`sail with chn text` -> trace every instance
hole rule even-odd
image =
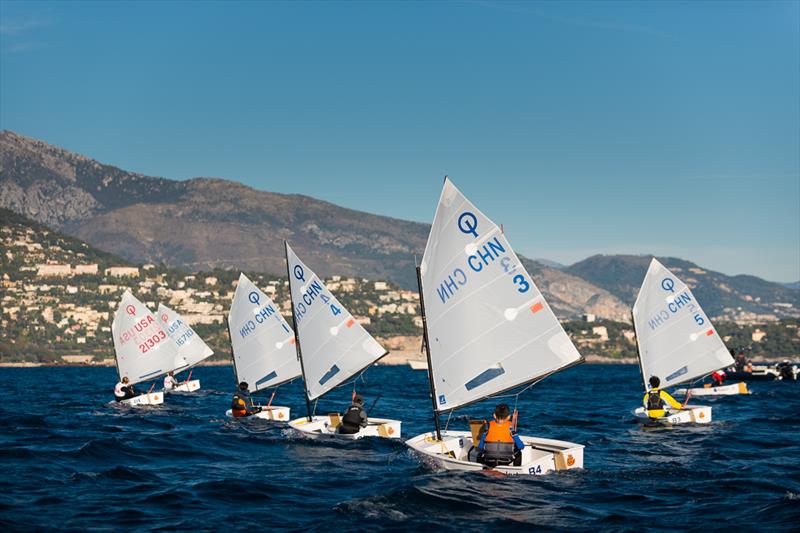
[[[660,379],[660,386],[664,388],[697,379],[719,369],[732,365],[734,361],[715,328],[688,287],[676,276],[653,257],[633,308],[633,316],[640,356],[640,363],[645,389],[649,390],[649,378],[654,375]]]
[[[242,272],[239,279],[228,319],[228,323],[234,359],[234,366],[237,382],[246,382],[251,392],[280,385],[301,375],[301,370],[296,351],[294,333],[282,315],[277,305],[248,278]]]
[[[145,305],[132,295],[131,291],[126,291],[115,314],[112,324],[112,332],[119,377],[128,377],[130,385],[156,378],[173,370],[182,359],[179,355],[176,343],[171,340],[158,321]]]
[[[500,228],[474,205],[446,178],[420,268],[427,323],[432,374],[438,411],[447,411],[537,380],[582,360],[581,356],[561,326],[529,274],[519,260]]]
[[[352,378],[388,353],[342,305],[312,270],[302,262],[287,243],[286,251],[289,273],[289,281],[294,307],[295,321],[305,374],[308,398],[312,400],[321,396],[330,390]]]

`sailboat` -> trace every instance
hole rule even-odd
[[[179,314],[161,303],[157,312],[162,327],[178,348],[178,353],[181,359],[180,364],[173,372],[177,373],[189,369],[211,356],[214,352],[186,322]],[[191,371],[186,380],[170,389],[165,389],[164,392],[193,392],[200,389],[200,379],[191,380]]]
[[[300,363],[297,358],[294,333],[281,314],[277,305],[248,278],[241,272],[228,318],[228,327],[233,355],[232,360],[237,385],[242,382],[246,382],[250,393],[255,394],[266,389],[275,389],[267,405],[261,406],[261,411],[251,415],[261,419],[287,422],[290,418],[290,407],[271,405],[277,387],[294,379],[301,375]],[[232,417],[232,410],[227,410],[226,414]]]
[[[556,372],[583,362],[582,358],[498,226],[475,207],[446,177],[422,261],[417,271],[435,431],[419,435],[407,441],[407,445],[427,461],[449,470],[476,471],[489,468],[479,462],[477,448],[483,422],[471,423],[471,431],[441,430],[439,419],[441,415],[500,394],[534,384]],[[570,442],[522,435],[521,465],[496,466],[494,470],[508,474],[540,475],[551,471],[582,468],[584,446]]]
[[[338,413],[323,416],[314,416],[311,406],[312,401],[355,378],[388,353],[341,304],[314,272],[299,259],[289,245],[285,242],[285,249],[290,290],[297,354],[300,361],[306,397],[307,416],[289,422],[289,426],[312,438],[335,438],[349,440],[371,437],[400,438],[401,422],[397,420],[369,417],[368,425],[354,434],[344,434],[337,432],[342,418]]]
[[[639,354],[639,363],[645,392],[650,391],[649,378],[654,375],[660,379],[660,388],[664,389],[691,382],[732,364],[733,360],[720,337],[689,288],[682,281],[653,257],[649,266],[633,308],[633,318]],[[667,409],[665,416],[651,421],[644,406],[636,408],[634,414],[638,421],[672,425],[691,423],[711,423],[712,411],[710,406],[685,406],[682,410]]]
[[[177,346],[168,336],[157,320],[144,304],[134,297],[130,291],[125,291],[112,323],[112,331],[117,369],[120,379],[127,377],[131,385],[155,379],[173,370],[182,359],[179,355]],[[163,403],[164,397],[162,392],[149,392],[118,402],[127,405],[135,406],[144,405],[155,405]]]

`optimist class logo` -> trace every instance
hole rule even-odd
[[[161,318],[164,323],[167,323],[168,321],[168,317],[166,313],[161,315]]]
[[[126,313],[132,316],[135,316],[136,312],[135,307],[136,306],[128,304],[125,309]]]

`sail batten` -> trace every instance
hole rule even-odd
[[[582,360],[577,351],[499,227],[474,206],[450,181],[446,179],[420,267],[421,290],[424,299],[436,412],[448,411],[529,383]]]
[[[695,380],[719,369],[733,364],[733,360],[718,333],[689,288],[673,273],[653,258],[649,266],[633,308],[633,316],[639,353],[639,359],[645,390],[649,389],[648,379],[652,376],[658,376],[662,387],[670,387]]]
[[[296,355],[294,333],[280,312],[279,307],[249,279],[242,272],[239,279],[228,319],[228,324],[234,359],[234,366],[237,382],[246,382],[251,392],[278,386],[300,376],[301,370]]]
[[[307,265],[303,263],[287,243],[286,253],[290,290],[292,295],[293,311],[298,341],[301,349],[307,397],[310,401],[316,399],[362,372],[388,352],[375,340],[326,287],[324,283]]]
[[[179,355],[176,343],[171,340],[156,318],[143,303],[133,296],[130,291],[125,291],[112,323],[112,332],[118,371],[120,378],[127,376],[131,385],[157,378],[175,369],[177,364],[183,363],[183,357]]]

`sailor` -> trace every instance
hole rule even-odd
[[[740,349],[735,359],[735,366],[737,372],[748,372],[747,367],[748,362],[743,350]],[[749,371],[752,372],[752,370]]]
[[[508,465],[512,463],[516,466],[521,466],[521,452],[525,446],[523,442],[511,427],[509,406],[505,404],[498,404],[494,412],[494,420],[489,422],[488,429],[481,439],[478,446],[479,453],[477,461],[489,466]]]
[[[114,394],[117,402],[137,396],[137,393],[132,385],[129,385],[129,380],[126,375],[122,380],[115,385]]]
[[[718,387],[723,385],[726,374],[724,370],[717,370],[710,375],[713,381],[712,387]]]
[[[164,378],[164,383],[163,381],[165,391],[169,391],[177,387],[179,384],[178,380],[174,376],[174,372],[169,372]]]
[[[262,411],[261,407],[254,404],[249,392],[247,383],[242,381],[239,385],[239,390],[233,394],[231,407],[232,413],[234,417],[245,417]]]
[[[685,406],[678,402],[668,393],[659,389],[660,383],[660,379],[656,376],[652,376],[649,381],[651,388],[644,396],[643,401],[644,405],[647,410],[648,416],[652,419],[663,417],[665,415],[664,402],[676,409],[681,409]]]
[[[342,418],[338,431],[342,434],[354,434],[359,432],[361,428],[367,427],[368,423],[368,416],[363,406],[365,401],[361,395],[355,393],[351,404],[346,410]]]
[[[785,359],[780,363],[775,366],[778,371],[779,379],[786,381],[794,381],[795,379],[794,368],[790,361]]]

